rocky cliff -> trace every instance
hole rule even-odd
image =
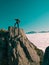
[[[10,27],[9,26],[8,31],[2,30],[0,30],[0,65],[41,65],[43,58],[43,52],[34,45],[32,45],[34,44],[30,42],[27,38],[22,28],[21,30],[20,28],[19,33],[19,37],[18,34],[18,30],[16,27],[14,30],[14,27]]]

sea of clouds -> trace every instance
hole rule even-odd
[[[45,52],[46,47],[48,47],[49,45],[49,33],[35,33],[33,34],[26,34],[27,38],[36,46],[40,49],[41,49]]]

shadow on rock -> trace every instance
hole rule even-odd
[[[42,65],[49,65],[49,46],[48,46],[45,51],[45,52]]]

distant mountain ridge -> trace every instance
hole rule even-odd
[[[32,31],[25,33],[28,34],[33,34],[38,32]]]
[[[39,31],[41,32],[37,32],[40,33],[48,33],[49,31]]]
[[[26,34],[30,34],[39,33],[49,33],[49,31],[38,31],[40,32],[33,31],[29,31],[31,32],[26,32]]]

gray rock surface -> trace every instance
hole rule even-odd
[[[18,37],[18,31],[16,30],[18,30],[16,27],[14,31],[14,27],[10,27],[9,26],[8,31],[0,31],[0,65],[41,65],[43,58],[43,54],[42,50],[40,50],[34,45],[32,45],[34,44],[30,42],[27,38],[22,28],[21,30],[20,28],[19,35]],[[15,33],[14,34],[14,32],[15,32]]]

